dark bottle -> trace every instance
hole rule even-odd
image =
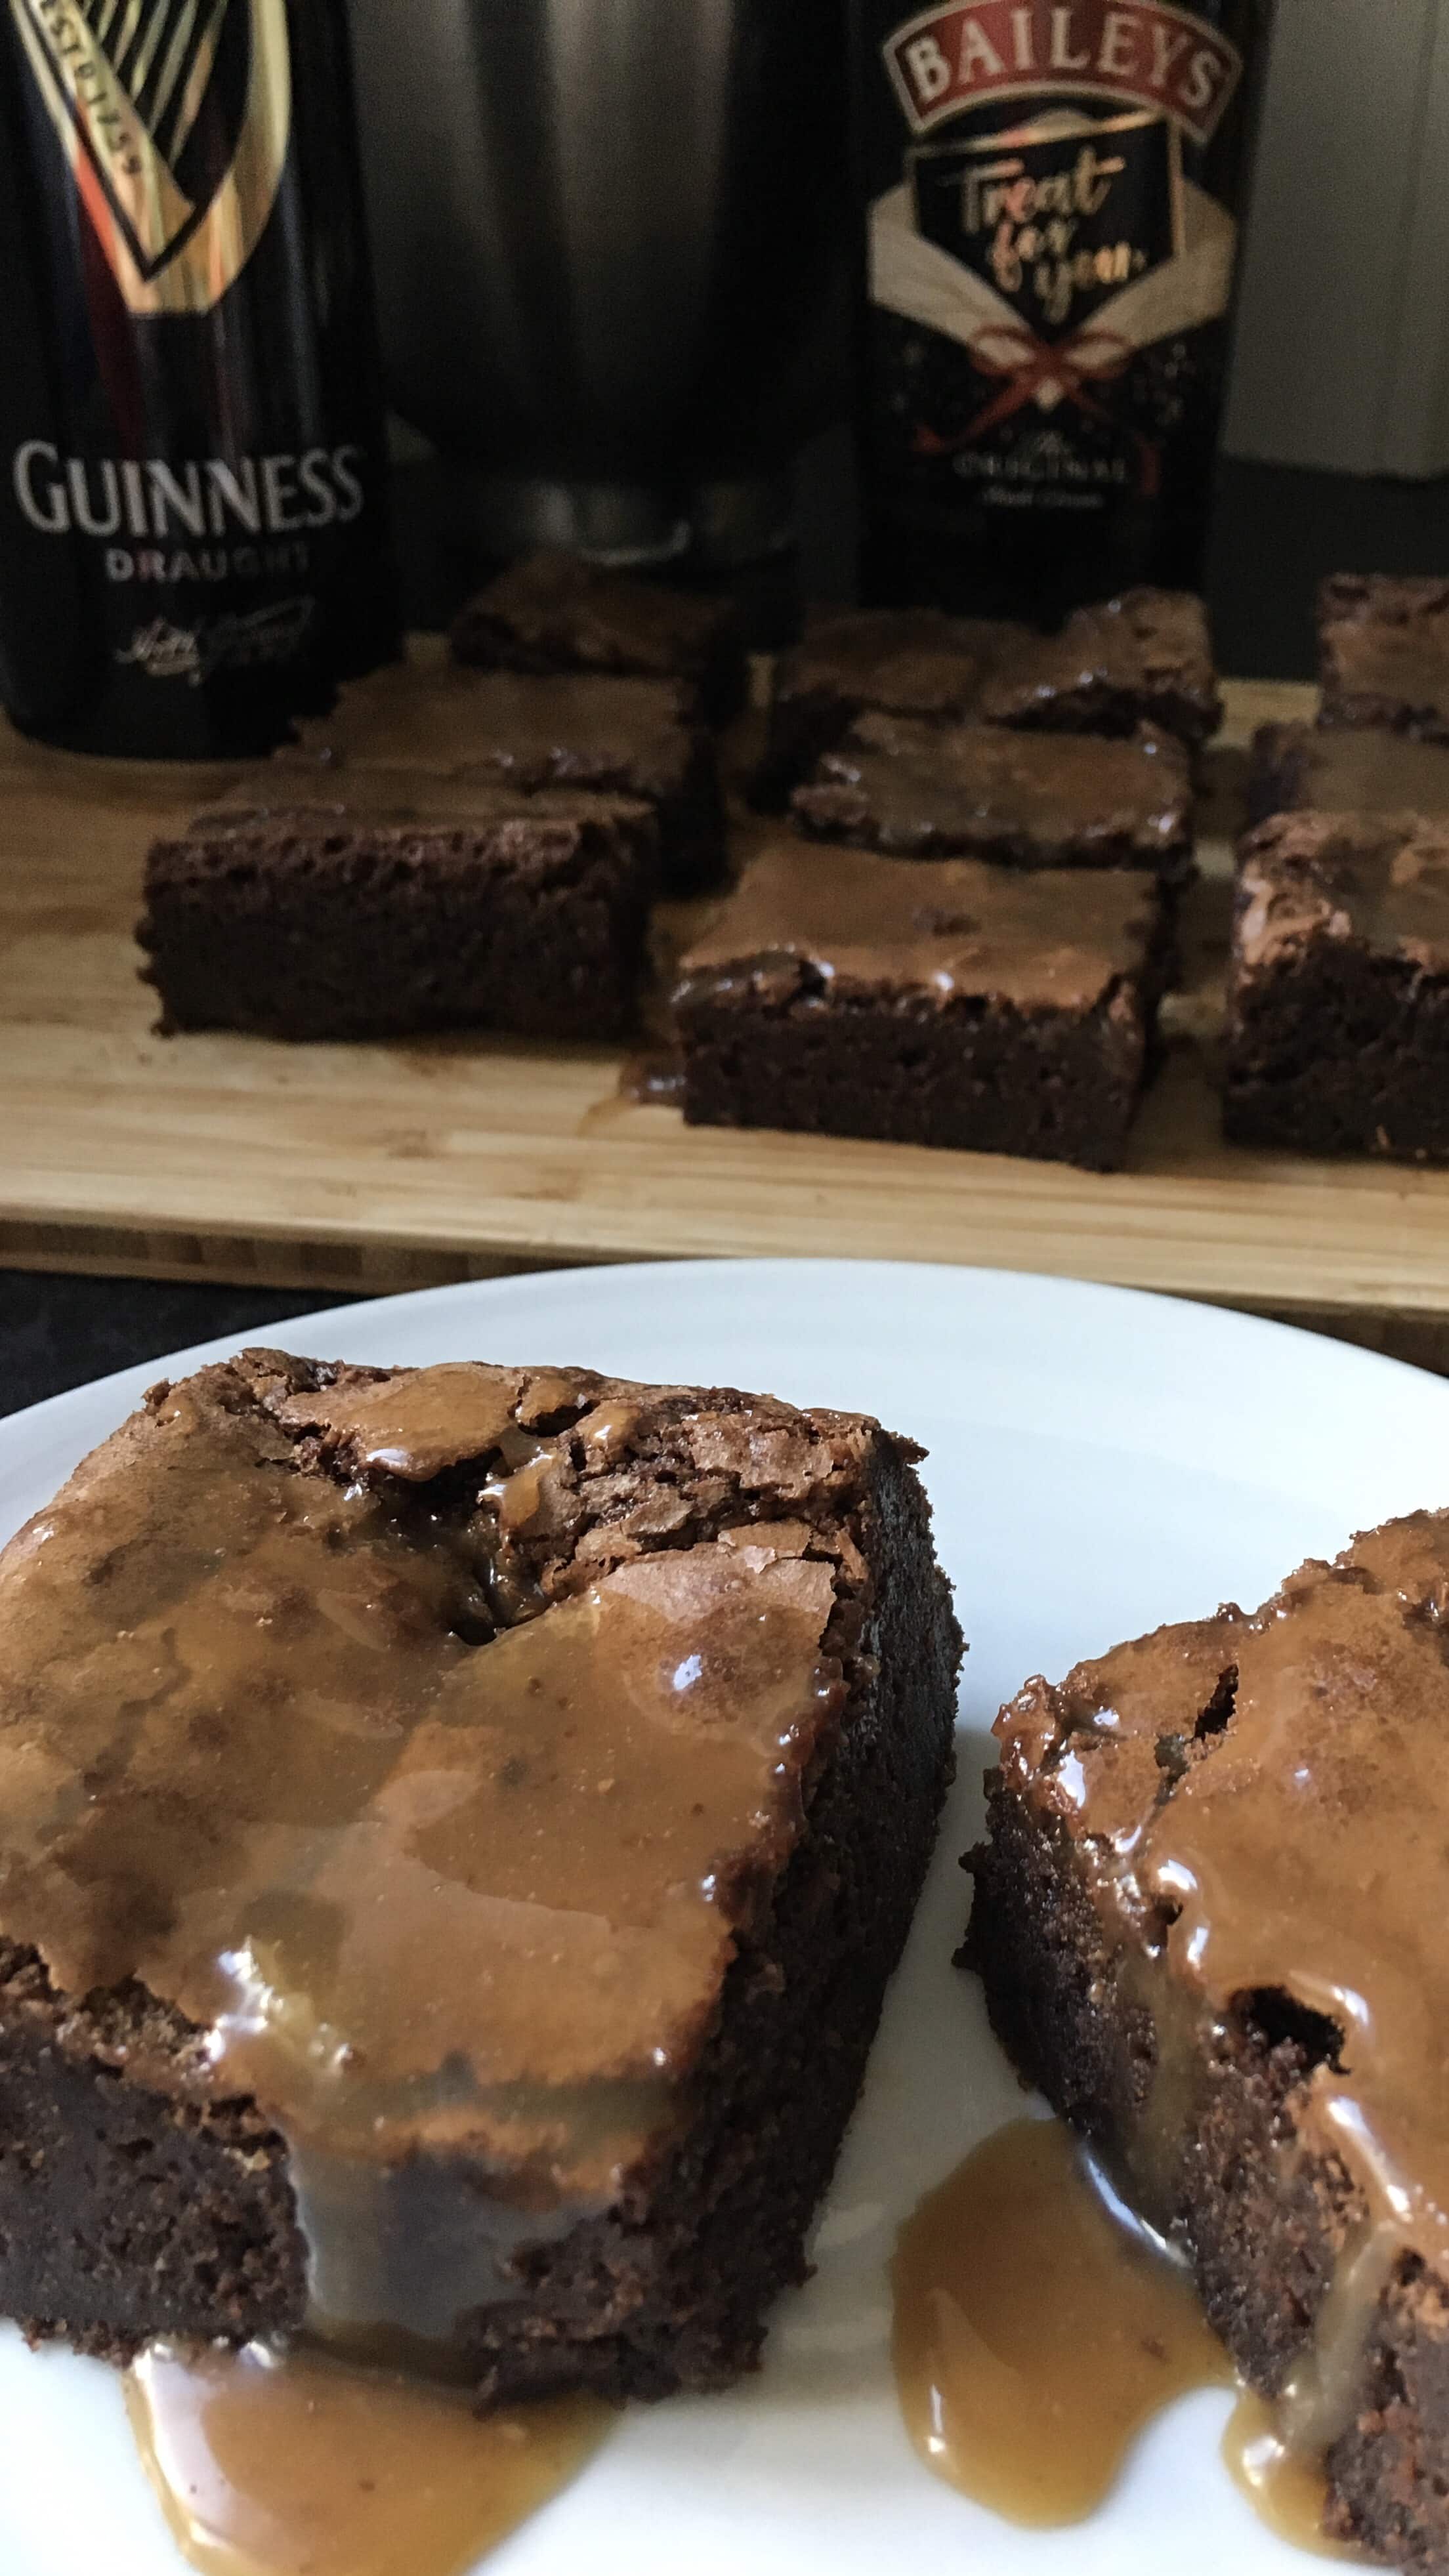
[[[11,0],[0,16],[0,288],[6,308],[0,379],[0,686],[12,717],[26,731],[87,751],[184,758],[266,747],[294,712],[324,702],[335,679],[372,667],[396,650],[396,607],[387,540],[384,436],[352,106],[345,0]]]
[[[955,0],[906,14],[896,0],[853,0],[856,164],[867,238],[857,409],[863,496],[863,586],[869,599],[1055,619],[1073,605],[1141,581],[1200,588],[1247,157],[1252,66],[1268,16],[1267,0]]]

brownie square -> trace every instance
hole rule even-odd
[[[1449,746],[1375,728],[1324,729],[1302,724],[1276,724],[1259,728],[1253,741],[1248,784],[1248,820],[1254,824],[1282,811],[1305,810],[1332,813],[1416,814],[1449,818]]]
[[[476,776],[524,795],[562,786],[642,799],[657,810],[664,881],[676,891],[717,877],[724,851],[724,814],[714,745],[706,730],[690,722],[684,694],[674,682],[580,675],[532,676],[412,662],[395,664],[343,687],[334,713],[298,725],[300,746],[276,755],[283,766],[322,761]]]
[[[909,719],[866,713],[791,799],[791,812],[802,829],[903,857],[969,856],[1024,867],[1148,867],[1181,879],[1191,868],[1192,785],[1188,755],[1174,739],[1148,727],[1122,741],[1066,734],[1033,741],[1006,727],[979,725],[934,727]]]
[[[951,1761],[959,1641],[911,1446],[866,1419],[728,1391],[621,1384],[575,1368],[357,1369],[257,1350],[152,1393],[0,1562],[9,1731],[0,1763],[0,2311],[118,2361],[153,2335],[236,2341],[367,2326],[369,2352],[470,2380],[486,2403],[581,2387],[620,2399],[719,2386],[756,2361],[771,2300],[805,2275],[804,2234],[837,2152],[929,1854]]]
[[[767,745],[755,790],[758,803],[777,806],[866,710],[939,722],[959,722],[972,714],[987,672],[1005,650],[1026,637],[1026,628],[1004,622],[952,617],[933,609],[845,611],[815,617],[801,642],[776,660]]]
[[[1449,742],[1449,579],[1343,574],[1329,577],[1320,587],[1318,611],[1322,699],[1319,722],[1325,726],[1378,727],[1432,741]]]
[[[161,1002],[164,1031],[225,1027],[290,1040],[379,1038],[468,1026],[557,1039],[616,1039],[632,1028],[644,963],[648,908],[658,880],[656,814],[643,803],[558,791],[525,798],[497,787],[409,772],[340,768],[308,778],[274,771],[197,816],[183,834],[155,841],[148,854],[138,939]]]
[[[1444,2061],[1437,2036],[1449,2020],[1441,1926],[1449,1893],[1445,1755],[1449,1707],[1443,1624],[1449,1581],[1449,1515],[1434,1510],[1359,1537],[1334,1564],[1308,1563],[1254,1616],[1230,1606],[1198,1622],[1169,1626],[1076,1668],[1059,1687],[1033,1678],[997,1720],[1001,1767],[988,1778],[988,1840],[977,1854],[967,1962],[982,1974],[992,2024],[1020,2075],[1085,2135],[1119,2188],[1189,2262],[1210,2319],[1250,2386],[1281,2404],[1279,2428],[1326,2484],[1325,2532],[1374,2561],[1426,2572],[1449,2564],[1449,2254]]]
[[[1004,658],[985,680],[976,712],[984,722],[1128,736],[1144,723],[1159,726],[1191,745],[1200,745],[1219,727],[1222,711],[1204,602],[1193,594],[1139,587],[1109,601],[1077,610],[1056,635],[1029,639]]]
[[[463,664],[538,674],[574,672],[670,680],[687,690],[700,715],[712,723],[729,719],[745,701],[748,673],[739,615],[732,601],[705,598],[599,567],[572,553],[542,550],[508,568],[464,605],[452,626],[452,650]]]
[[[783,1128],[1063,1160],[1106,1171],[1120,1164],[1151,1056],[1156,1004],[1170,968],[1170,899],[1160,880],[1141,871],[1015,871],[968,860],[906,861],[843,848],[825,857],[797,841],[780,839],[751,860],[705,936],[683,957],[673,1008],[684,1064],[684,1113],[688,1122]]]
[[[1269,820],[1247,835],[1240,849],[1228,998],[1224,1130],[1234,1141],[1316,1154],[1361,1153],[1421,1160],[1449,1158],[1449,826],[1408,816],[1287,814]]]

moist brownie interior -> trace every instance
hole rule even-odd
[[[726,1393],[630,1386],[574,1370],[360,1371],[256,1352],[153,1394],[0,1558],[7,1673],[0,1725],[0,2307],[113,2358],[155,2333],[238,2339],[308,2328],[371,2354],[464,2372],[491,2398],[578,2385],[621,2396],[717,2384],[756,2358],[769,2298],[801,2273],[802,2235],[836,2151],[930,1845],[949,1766],[959,1642],[910,1450],[867,1421]]]
[[[1167,1628],[1076,1669],[1058,1689],[1033,1680],[998,1718],[1002,1768],[988,1783],[989,1840],[977,1855],[968,1958],[983,1973],[993,2024],[1022,2075],[1092,2139],[1135,2204],[1188,2254],[1212,2321],[1252,2385],[1277,2401],[1284,2438],[1327,2466],[1330,2533],[1378,2559],[1428,2570],[1449,2564],[1449,2066],[1441,2040],[1449,2011],[1442,1929],[1449,1834],[1449,1674],[1441,1634],[1449,1590],[1449,1513],[1418,1514],[1360,1538],[1334,1564],[1309,1563],[1254,1617],[1230,1606],[1203,1622]]]
[[[1237,1141],[1316,1153],[1383,1153],[1413,1160],[1449,1156],[1449,827],[1413,815],[1300,813],[1280,814],[1250,832],[1240,849],[1229,984],[1224,1119],[1226,1132]]]
[[[1143,870],[1018,870],[970,860],[901,860],[843,847],[824,853],[781,836],[752,859],[710,927],[684,956],[672,1007],[683,1050],[685,1117],[695,1123],[775,1126],[976,1151],[1000,1151],[1116,1168],[1151,1061],[1155,1006],[1171,965],[1172,898],[1160,879]]]
[[[659,878],[656,811],[642,802],[562,790],[525,797],[491,780],[340,764],[268,772],[149,848],[138,942],[162,1005],[162,1029],[236,1028],[293,1041],[380,1038],[471,1026],[564,1040],[617,1039],[632,1030],[644,968],[647,912]]]

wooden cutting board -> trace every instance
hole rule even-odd
[[[1242,750],[1254,723],[1308,712],[1312,693],[1291,685],[1235,683],[1214,765],[1203,882],[1191,903],[1191,988],[1171,1004],[1171,1058],[1142,1115],[1129,1171],[1104,1178],[1044,1164],[794,1135],[685,1129],[676,1110],[621,1097],[616,1053],[462,1039],[403,1045],[291,1047],[226,1035],[158,1039],[130,936],[147,838],[223,785],[221,774],[76,760],[0,736],[0,1263],[378,1292],[514,1267],[628,1258],[736,1254],[891,1256],[1055,1272],[1270,1308],[1365,1316],[1449,1318],[1449,1173],[1249,1155],[1220,1143],[1210,1073],[1227,908],[1228,838],[1241,802]]]

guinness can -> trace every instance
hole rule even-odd
[[[1201,587],[1246,166],[1252,70],[1268,0],[950,0],[905,14],[896,0],[854,0],[858,168],[866,247],[858,417],[864,491],[864,584],[870,598],[1056,618],[1072,606],[1140,582]]]
[[[0,290],[7,310],[0,384],[0,682],[9,712],[23,730],[78,749],[135,755],[199,757],[268,747],[298,710],[325,703],[335,679],[370,668],[397,650],[396,609],[387,545],[383,425],[352,106],[345,0],[0,0]]]

